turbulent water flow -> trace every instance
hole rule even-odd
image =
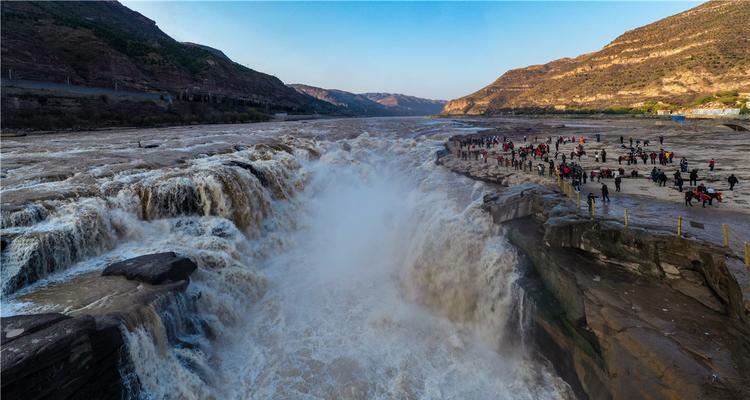
[[[3,254],[5,291],[13,294],[4,306],[4,314],[40,309],[29,301],[35,288],[104,266],[109,261],[157,251],[174,251],[192,257],[199,265],[187,293],[160,306],[151,322],[124,328],[131,362],[122,372],[126,381],[140,383],[139,398],[202,399],[206,398],[413,399],[558,398],[568,396],[568,387],[506,334],[528,329],[523,299],[514,284],[519,256],[479,206],[485,185],[452,174],[434,165],[434,155],[445,137],[463,129],[455,124],[414,119],[392,124],[388,119],[361,120],[347,135],[334,136],[335,122],[301,129],[300,138],[286,140],[284,147],[260,147],[197,159],[187,166],[110,175],[97,181],[103,197],[24,208],[3,216],[4,234],[16,235]]]

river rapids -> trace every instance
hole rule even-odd
[[[567,386],[524,342],[525,312],[523,294],[515,284],[522,258],[479,205],[489,186],[452,173],[434,163],[446,137],[475,130],[458,122],[417,118],[375,118],[106,132],[54,137],[40,147],[41,137],[3,140],[2,315],[48,311],[67,311],[64,304],[34,296],[44,287],[99,270],[112,262],[143,254],[174,250],[199,264],[185,295],[168,301],[147,323],[124,327],[130,363],[121,371],[124,380],[138,386],[131,397],[154,399],[552,399],[571,397]],[[137,148],[137,140],[161,144],[155,149]]]

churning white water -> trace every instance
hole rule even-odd
[[[159,207],[139,225],[137,238],[111,251],[116,252],[146,244],[196,257],[200,268],[194,275],[186,297],[160,312],[168,321],[125,331],[132,364],[122,373],[130,382],[139,382],[141,390],[133,396],[155,399],[553,399],[569,396],[567,386],[541,363],[505,337],[511,323],[519,318],[513,314],[513,283],[519,256],[479,206],[486,186],[451,173],[434,164],[434,155],[448,133],[424,136],[388,131],[387,124],[374,120],[348,139],[317,141],[320,158],[295,157],[294,166],[268,175],[287,182],[278,185],[283,193],[240,205],[258,211],[244,216],[233,204],[213,204],[202,216],[182,217],[168,205]],[[154,193],[148,198],[185,202],[192,194],[192,184],[177,174],[171,181],[160,177],[158,186],[139,184]],[[413,132],[434,131],[425,120],[413,120]],[[184,328],[191,318],[203,320],[205,328]],[[180,344],[167,340],[170,328],[178,333]]]
[[[362,137],[347,142],[350,152],[341,148],[340,143],[326,143],[322,159],[303,166],[310,177],[306,190],[298,196],[293,213],[296,222],[289,231],[272,233],[283,243],[257,267],[268,282],[266,294],[250,308],[239,308],[236,323],[215,342],[203,368],[210,373],[183,376],[184,370],[168,357],[154,364],[155,353],[134,353],[154,368],[140,373],[157,375],[141,379],[153,397],[332,399],[436,399],[559,398],[565,386],[540,365],[514,349],[503,348],[505,325],[509,318],[516,254],[477,206],[482,186],[434,167],[432,155],[440,141]],[[159,365],[171,361],[171,369]]]

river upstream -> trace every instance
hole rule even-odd
[[[514,285],[522,258],[480,206],[488,185],[449,172],[433,162],[447,137],[476,130],[454,121],[416,118],[372,118],[223,126],[200,126],[142,130],[121,130],[2,139],[3,250],[2,255],[3,316],[48,311],[78,313],[48,289],[74,281],[82,295],[95,286],[99,271],[113,262],[144,254],[171,251],[191,258],[198,266],[184,295],[195,306],[167,308],[151,321],[123,328],[131,366],[123,367],[122,378],[141,387],[133,397],[160,399],[552,399],[571,397],[568,386],[537,356],[524,345],[524,310],[522,292]],[[186,320],[201,320],[202,329],[180,330]]]

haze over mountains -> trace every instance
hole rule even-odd
[[[741,107],[750,91],[750,1],[711,1],[684,12],[636,29],[626,32],[599,51],[509,71],[481,90],[461,98],[450,101],[444,108],[444,114],[461,115],[491,114],[520,109],[580,109],[603,110],[620,107],[637,108],[647,111],[655,107],[677,108],[717,99],[727,107]]]
[[[300,92],[314,97],[340,108],[342,113],[353,115],[400,116],[434,115],[441,111],[447,101],[420,98],[401,94],[383,93],[367,93],[357,94],[335,89],[327,89],[301,84],[293,84],[289,86]]]

